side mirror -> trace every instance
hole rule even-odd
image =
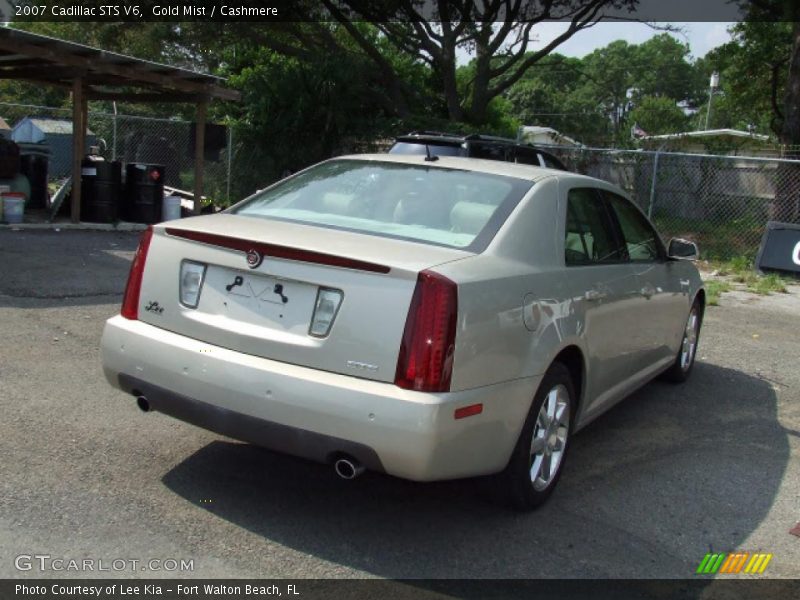
[[[697,245],[691,241],[679,238],[672,238],[669,243],[668,248],[668,256],[671,258],[681,260],[697,260],[699,256],[699,251]]]

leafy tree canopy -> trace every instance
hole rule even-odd
[[[665,96],[643,96],[630,113],[628,119],[630,123],[637,124],[650,135],[656,135],[686,131],[690,120],[681,108],[677,106],[674,100]]]
[[[782,126],[783,104],[792,40],[792,24],[787,22],[746,21],[734,25],[731,30],[733,37],[732,41],[713,50],[697,63],[697,70],[705,76],[706,86],[712,70],[720,73],[720,94],[714,100],[711,118],[712,127],[730,127],[745,129],[752,124],[759,132],[779,135]],[[705,107],[700,116],[705,120]]]

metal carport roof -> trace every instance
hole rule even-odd
[[[63,87],[71,87],[76,76],[82,77],[86,98],[90,100],[112,99],[138,101],[192,102],[215,99],[236,101],[240,99],[239,92],[225,87],[223,78],[132,57],[42,35],[0,26],[0,79],[15,79],[41,82]],[[122,88],[139,88],[142,93],[128,93],[123,97],[102,88]]]
[[[71,215],[74,222],[79,222],[81,198],[81,162],[84,152],[88,105],[88,100],[114,100],[130,102],[190,102],[196,104],[195,172],[194,183],[195,211],[199,211],[203,187],[203,158],[207,104],[213,100],[240,101],[240,92],[225,87],[223,78],[157,63],[46,36],[6,27],[0,27],[0,79],[25,80],[72,90],[73,128],[77,135],[73,136],[72,190]]]

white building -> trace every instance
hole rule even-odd
[[[528,142],[534,145],[547,146],[580,147],[584,145],[550,127],[536,126],[523,126],[519,128],[518,135],[520,141]]]
[[[642,147],[651,150],[657,150],[703,154],[718,154],[752,156],[765,156],[774,157],[780,153],[779,149],[767,135],[753,133],[746,131],[725,128],[718,129],[645,136],[637,138]]]

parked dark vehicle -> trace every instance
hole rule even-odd
[[[397,138],[389,153],[395,154],[443,156],[458,156],[527,164],[567,171],[566,166],[554,155],[530,144],[521,142],[508,138],[476,134],[465,135],[427,131],[415,131]]]

